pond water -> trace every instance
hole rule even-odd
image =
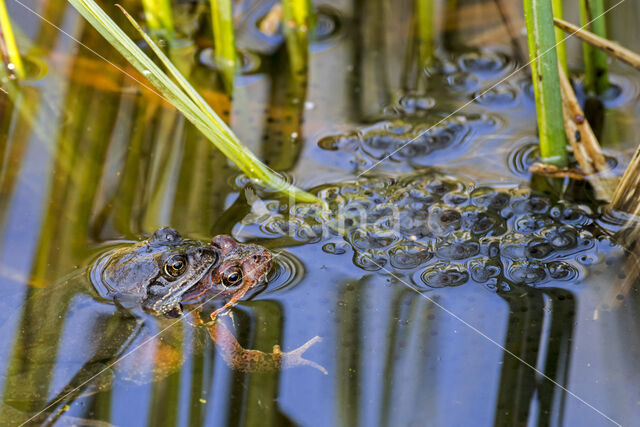
[[[176,2],[176,16],[189,37],[172,45],[171,54],[212,107],[257,155],[295,184],[319,195],[329,203],[329,211],[290,202],[244,178],[204,137],[154,91],[66,2],[6,1],[29,59],[30,79],[0,95],[0,280],[0,425],[433,425],[636,425],[640,411],[640,325],[634,233],[585,183],[532,176],[528,169],[537,157],[535,110],[526,64],[521,1],[436,1],[437,55],[421,63],[412,0],[317,1],[318,29],[304,66],[296,70],[281,35],[261,34],[258,25],[275,1],[237,1],[235,23],[243,64],[229,98],[212,61],[206,2]],[[327,370],[327,374],[307,365],[266,373],[246,373],[230,369],[205,330],[183,319],[162,319],[100,297],[89,281],[89,267],[105,250],[145,238],[162,226],[171,226],[188,238],[205,240],[222,233],[269,247],[275,256],[267,289],[235,306],[226,320],[243,347],[270,352],[275,344],[289,352],[316,336],[323,338],[303,354]],[[622,64],[612,64],[613,89],[599,100],[589,99],[595,128],[614,172],[621,175],[638,143],[640,75]],[[639,4],[627,0],[606,15],[612,39],[640,51]],[[580,45],[571,41],[568,55],[579,79]],[[125,28],[124,19],[110,1],[100,3]],[[567,20],[579,22],[577,5],[567,5]],[[142,16],[136,1],[122,1],[125,8]]]

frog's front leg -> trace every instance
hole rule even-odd
[[[301,346],[294,350],[289,352],[282,352],[279,345],[275,345],[272,353],[266,353],[261,351],[244,349],[238,342],[233,334],[222,321],[216,319],[213,323],[207,326],[208,331],[211,338],[215,343],[225,361],[232,369],[244,372],[266,372],[300,366],[310,366],[327,375],[327,372],[325,368],[318,364],[302,357],[305,351],[316,343],[321,341],[321,338],[317,336],[311,339]]]

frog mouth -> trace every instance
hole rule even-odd
[[[200,299],[200,298],[211,290],[211,286],[207,282],[207,278],[215,267],[215,265],[209,269],[205,271],[197,281],[193,284],[184,290],[181,296],[181,303],[192,303]]]

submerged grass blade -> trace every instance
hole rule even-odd
[[[7,53],[8,59],[13,66],[13,71],[18,78],[21,79],[25,77],[24,67],[15,39],[12,28],[11,23],[6,7],[5,0],[0,0],[0,29],[1,33]]]
[[[558,71],[558,63],[555,48],[555,38],[551,0],[524,0],[524,5],[529,53],[531,61],[531,69],[536,105],[539,133],[540,149],[542,161],[563,168],[567,166],[567,156],[563,117],[560,85]]]
[[[296,78],[307,73],[309,43],[309,39],[315,25],[315,16],[313,13],[310,0],[282,0],[283,31],[284,33],[293,74]]]
[[[215,48],[215,60],[223,78],[227,90],[232,94],[233,88],[233,84],[236,66],[236,53],[234,37],[232,8],[232,4],[231,0],[210,0],[212,25]]]
[[[303,202],[318,202],[316,197],[291,185],[261,162],[249,149],[242,144],[228,126],[222,121],[179,72],[149,37],[142,33],[146,40],[179,84],[179,86],[146,55],[110,18],[93,0],[69,0],[82,16],[139,71],[151,82],[156,89],[190,121],[229,159],[233,162],[249,177],[263,182],[264,184]],[[136,25],[140,32],[140,27]]]

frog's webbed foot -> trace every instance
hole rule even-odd
[[[313,345],[322,341],[322,337],[316,336],[296,349],[289,352],[281,352],[280,347],[281,346],[275,345],[273,351],[274,354],[281,353],[281,368],[284,369],[300,366],[309,366],[318,370],[327,376],[328,372],[324,367],[317,363],[302,357],[305,352]]]
[[[273,352],[267,353],[257,350],[244,349],[238,342],[232,333],[222,321],[216,321],[212,324],[208,324],[207,327],[210,336],[225,361],[232,369],[244,372],[265,372],[305,365],[313,367],[326,374],[328,373],[321,365],[303,358],[303,353],[314,344],[321,341],[320,337],[316,336],[301,346],[294,350],[289,352],[282,352],[278,345],[273,347]]]

